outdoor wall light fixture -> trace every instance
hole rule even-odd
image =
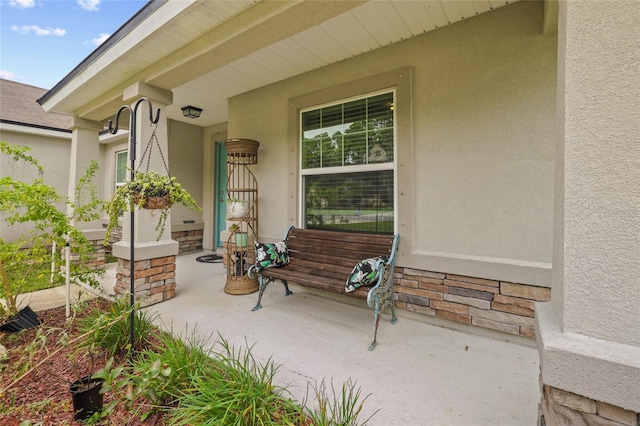
[[[193,119],[197,118],[201,115],[202,109],[189,105],[181,108],[182,111],[184,116],[189,118],[193,118]]]

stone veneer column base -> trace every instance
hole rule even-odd
[[[640,347],[580,334],[562,329],[551,302],[536,303],[536,330],[538,349],[540,355],[541,387],[541,397],[539,426],[553,426],[557,425],[578,426],[586,425],[607,426],[639,426],[640,398]]]
[[[541,386],[542,398],[539,409],[540,415],[537,426],[552,426],[556,425],[579,426],[589,426],[593,425],[602,426],[638,426],[640,421],[640,414],[635,412],[559,389],[543,384]]]
[[[176,285],[175,276],[176,263],[175,263],[176,257],[172,255],[152,259],[148,259],[135,262],[135,270],[134,293],[135,300],[139,302],[141,306],[148,306],[174,297]],[[116,295],[122,295],[130,293],[131,273],[131,261],[119,258],[116,272],[116,283],[114,289]]]

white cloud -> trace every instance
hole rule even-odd
[[[6,70],[0,69],[0,78],[3,79],[15,81],[19,80],[18,79],[18,77],[13,72]]]
[[[35,1],[33,0],[11,0],[9,3],[10,6],[24,9],[28,8],[32,8],[35,7]]]
[[[102,0],[77,0],[78,5],[83,9],[90,11],[94,11],[98,10],[98,7],[101,1]]]
[[[110,37],[110,34],[102,33],[99,35],[100,36],[91,40],[91,41],[93,45],[98,46],[100,45]]]
[[[20,32],[23,34],[27,34],[31,32],[35,33],[35,35],[40,36],[56,36],[60,37],[66,35],[66,30],[58,28],[52,29],[54,28],[42,28],[36,25],[28,25],[20,26],[12,25],[11,30]]]

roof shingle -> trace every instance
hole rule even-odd
[[[69,120],[70,116],[62,114],[45,112],[36,101],[45,94],[48,90],[4,79],[0,79],[0,121],[11,122],[28,125],[63,130],[68,130]]]

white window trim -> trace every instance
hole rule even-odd
[[[114,152],[114,178],[115,184],[114,188],[124,185],[127,179],[126,176],[126,172],[125,175],[125,181],[121,182],[118,182],[117,170],[118,166],[118,156],[123,153],[127,155],[127,160],[125,163],[126,166],[128,163],[128,149],[123,149],[125,150],[118,150]]]

